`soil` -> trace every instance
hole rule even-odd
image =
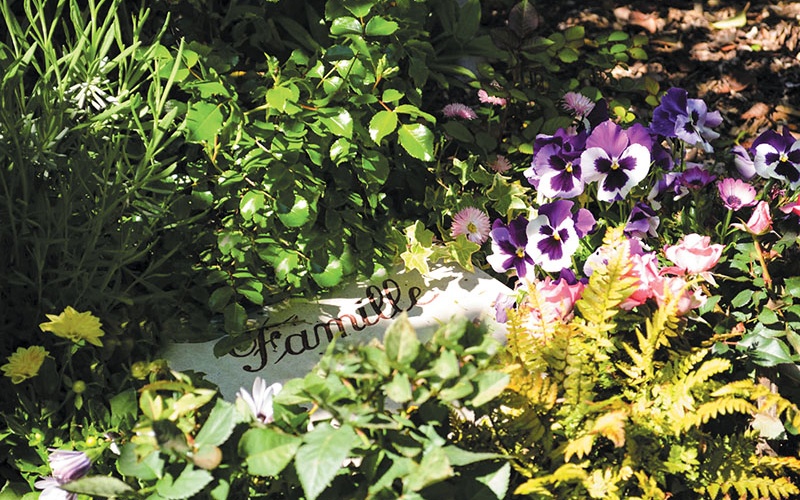
[[[692,97],[703,98],[711,110],[718,109],[724,117],[723,124],[717,131],[740,140],[746,147],[761,132],[770,128],[780,132],[785,125],[800,139],[800,2],[754,0],[748,3],[731,1],[634,0],[626,3],[606,1],[591,2],[568,0],[546,8],[538,6],[544,21],[559,30],[577,24],[585,27],[587,36],[612,29],[623,30],[631,34],[642,33],[650,38],[647,61],[631,63],[628,68],[614,72],[614,76],[640,78],[648,75],[660,82],[662,90],[674,86],[686,89]]]

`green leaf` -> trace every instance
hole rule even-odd
[[[482,247],[479,244],[469,241],[465,235],[461,234],[460,233],[454,241],[448,242],[446,246],[452,258],[457,262],[465,269],[473,272],[472,255]]]
[[[386,136],[394,131],[397,127],[398,120],[397,116],[394,112],[383,110],[381,110],[374,115],[370,121],[369,126],[369,134],[371,139],[377,144]]]
[[[101,497],[108,498],[120,496],[134,492],[133,488],[118,478],[105,476],[87,476],[58,486],[59,488],[69,492]]]
[[[479,374],[473,379],[477,386],[478,394],[472,399],[472,403],[476,408],[490,401],[500,395],[509,383],[509,375],[505,373],[494,371],[484,372]]]
[[[145,481],[154,480],[161,477],[165,461],[160,458],[160,454],[155,450],[140,458],[136,452],[136,445],[132,443],[126,443],[121,448],[120,456],[116,463],[117,469],[123,476],[134,477]]]
[[[627,33],[620,31],[613,31],[608,37],[608,41],[611,42],[617,42],[626,40],[630,37]]]
[[[580,54],[577,50],[571,47],[566,47],[558,52],[558,56],[561,61],[565,63],[572,63],[578,61]]]
[[[352,138],[353,128],[353,120],[349,112],[343,108],[336,108],[332,109],[319,110],[321,111],[320,121],[334,134],[341,137]]]
[[[234,405],[221,399],[217,399],[215,406],[212,410],[208,418],[196,436],[195,443],[198,447],[205,445],[216,446],[222,445],[231,435],[236,425],[236,410]]]
[[[311,208],[307,200],[299,195],[295,195],[293,206],[291,208],[283,206],[280,203],[276,202],[276,215],[285,226],[291,228],[304,226],[311,218]]]
[[[411,383],[407,374],[398,371],[394,376],[391,382],[384,386],[384,390],[388,398],[397,403],[401,404],[409,401],[413,398]]]
[[[196,102],[191,104],[187,110],[184,126],[186,130],[186,138],[188,142],[205,143],[213,143],[217,134],[221,130],[224,118],[219,106],[205,102]]]
[[[234,295],[234,291],[232,287],[225,285],[213,291],[208,300],[208,305],[212,312],[222,312],[232,299]]]
[[[396,22],[387,20],[379,16],[375,16],[368,21],[365,30],[365,34],[369,36],[386,36],[392,34],[398,29],[398,25]]]
[[[390,103],[395,102],[401,99],[406,94],[396,89],[389,88],[383,92],[381,100],[385,103]]]
[[[295,104],[299,98],[299,89],[292,84],[292,85],[270,88],[266,93],[266,100],[268,105],[278,111],[292,114],[300,109]]]
[[[352,427],[343,423],[338,429],[333,427],[326,421],[317,425],[312,431],[305,435],[304,443],[297,451],[295,458],[295,468],[304,491],[309,500],[316,500],[336,475],[342,466],[342,462],[348,457],[352,448],[361,442]]]
[[[427,275],[430,271],[428,264],[428,259],[433,253],[433,249],[428,247],[424,247],[418,243],[413,243],[400,255],[406,268],[410,270],[416,270],[423,275]]]
[[[331,35],[357,34],[361,34],[362,28],[361,22],[357,18],[343,16],[345,17],[338,17],[333,20],[330,30]]]
[[[467,143],[473,143],[476,139],[466,126],[459,122],[455,121],[451,121],[441,125],[446,134],[460,141]]]
[[[246,220],[251,220],[255,214],[259,212],[264,207],[265,201],[264,193],[256,190],[249,190],[240,198],[239,208],[241,216]]]
[[[302,443],[302,437],[290,435],[271,428],[255,428],[247,431],[241,438],[238,446],[239,454],[244,457],[247,468],[249,474],[260,476],[278,476],[291,461]]]
[[[235,303],[230,303],[225,308],[223,313],[224,317],[224,327],[227,332],[241,332],[245,324],[247,317],[247,313],[242,305]]]
[[[443,447],[443,449],[451,465],[459,467],[468,465],[483,461],[490,460],[509,459],[508,455],[485,452],[474,452],[452,445]]]
[[[173,482],[172,475],[166,474],[156,485],[156,490],[158,494],[168,499],[181,499],[193,497],[212,481],[213,477],[211,473],[202,469],[195,469],[192,465],[188,465]]]
[[[441,448],[434,448],[426,452],[415,472],[409,475],[406,480],[405,486],[412,491],[419,491],[431,485],[445,480],[453,476],[454,472],[445,451]]]
[[[409,320],[406,312],[403,312],[389,327],[386,331],[384,338],[385,349],[387,355],[390,360],[402,366],[409,366],[416,358],[420,350],[421,344],[414,329]]]
[[[324,270],[318,273],[311,273],[312,278],[320,287],[329,288],[336,286],[341,282],[344,274],[341,260],[336,258],[330,257],[330,259]]]
[[[398,134],[400,145],[413,157],[423,161],[431,161],[433,158],[433,135],[430,129],[422,124],[417,123],[413,124],[401,124]]]
[[[255,279],[250,279],[237,287],[237,292],[255,305],[263,305],[264,301],[263,288],[264,284],[260,281]]]

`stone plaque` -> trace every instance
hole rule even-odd
[[[430,274],[424,277],[417,272],[400,269],[369,281],[350,282],[316,299],[293,299],[269,308],[265,315],[250,317],[256,328],[253,340],[232,350],[220,358],[214,355],[214,346],[218,341],[199,343],[174,343],[164,347],[161,355],[168,360],[171,368],[181,371],[192,370],[205,373],[207,378],[219,386],[223,397],[231,401],[240,387],[251,388],[254,377],[261,376],[269,384],[304,376],[310,371],[333,340],[340,344],[355,342],[366,343],[373,338],[383,339],[383,334],[394,319],[406,313],[422,341],[427,341],[438,327],[457,315],[486,321],[495,337],[502,341],[505,336],[505,327],[494,320],[494,302],[499,294],[513,294],[508,287],[481,271],[467,272],[455,266],[442,265],[432,268]]]

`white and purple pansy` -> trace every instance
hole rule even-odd
[[[558,200],[542,205],[539,209],[539,215],[527,224],[527,238],[526,253],[531,256],[534,262],[548,272],[558,272],[571,266],[571,258],[578,248],[580,239],[595,227],[595,219],[587,209],[580,209],[574,215],[571,210],[574,202],[567,200]]]
[[[663,97],[660,104],[655,108],[650,128],[654,132],[665,137],[676,137],[691,145],[701,145],[706,152],[714,151],[709,142],[720,135],[711,129],[721,124],[722,118],[719,111],[708,112],[707,106],[702,99],[689,99],[687,90],[679,88],[670,88]]]
[[[635,125],[626,130],[609,120],[597,126],[588,138],[586,144],[586,149],[581,156],[581,165],[585,182],[598,181],[598,200],[610,202],[624,199],[631,189],[644,179],[649,171],[651,158],[650,151],[651,144],[650,137],[641,125]]]
[[[800,140],[795,140],[788,128],[784,127],[782,135],[770,130],[763,132],[753,143],[751,150],[754,154],[753,163],[756,173],[765,178],[775,178],[788,182],[790,187],[794,189],[800,186]]]
[[[533,158],[532,167],[534,174],[538,179],[538,191],[547,198],[570,198],[580,195],[584,188],[584,181],[581,174],[580,158],[585,146],[587,135],[584,131],[575,135],[552,141],[545,144],[539,148]]]
[[[496,272],[500,273],[515,269],[518,277],[525,277],[529,268],[534,267],[534,261],[526,250],[528,239],[526,230],[528,225],[528,220],[522,215],[506,224],[499,219],[494,221],[490,234],[492,242],[492,254],[486,257],[487,261]]]

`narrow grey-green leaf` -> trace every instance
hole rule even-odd
[[[69,492],[83,494],[97,497],[110,498],[120,496],[135,491],[128,484],[117,478],[105,476],[87,476],[58,486],[59,488]]]

